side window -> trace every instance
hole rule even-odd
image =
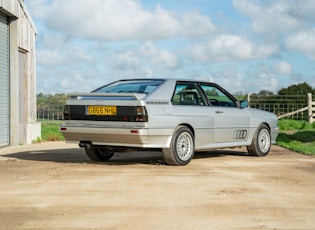
[[[200,93],[196,87],[193,83],[178,83],[176,86],[175,91],[172,98],[172,104],[177,105],[197,105],[201,106],[206,105],[206,104]]]
[[[212,106],[232,107],[236,107],[236,105],[234,101],[227,95],[219,89],[213,86],[209,85],[201,85],[201,87],[204,91],[208,99]]]

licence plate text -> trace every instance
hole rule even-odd
[[[88,115],[103,115],[116,116],[117,114],[117,107],[115,106],[88,106]]]

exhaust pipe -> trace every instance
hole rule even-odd
[[[92,146],[91,143],[81,142],[79,144],[80,149],[81,148],[89,149],[93,147]]]

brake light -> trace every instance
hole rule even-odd
[[[148,120],[148,115],[145,107],[143,106],[137,106],[136,109],[136,122],[147,122]]]

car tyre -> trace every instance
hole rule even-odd
[[[175,130],[171,140],[170,146],[169,148],[165,148],[162,150],[164,159],[167,164],[175,166],[186,165],[190,162],[194,155],[194,137],[192,132],[188,127],[184,126],[180,126],[175,129]]]
[[[96,161],[107,161],[111,159],[113,157],[114,153],[106,149],[96,148],[86,148],[85,150],[86,154],[91,160]]]
[[[255,132],[252,142],[250,146],[247,146],[248,153],[251,155],[260,157],[268,155],[269,152],[271,147],[271,138],[270,131],[267,125],[265,124],[261,124]]]

